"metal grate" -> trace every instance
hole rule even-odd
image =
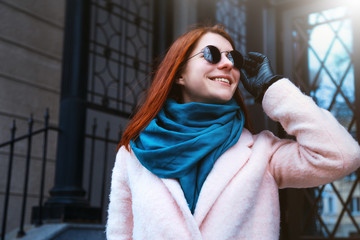
[[[98,107],[102,110],[111,110],[126,115],[130,115],[137,104],[140,95],[148,86],[150,81],[149,72],[151,71],[152,53],[153,23],[153,1],[149,0],[92,0],[92,8],[90,46],[90,55],[88,91],[88,101],[94,108]]]
[[[233,39],[235,43],[238,50],[244,54],[246,53],[246,4],[247,0],[243,0],[239,1],[235,0],[218,0],[216,4],[217,11],[216,12],[216,19],[218,23],[223,24],[230,35]]]
[[[294,19],[292,35],[293,39],[293,59],[294,79],[306,93],[313,97],[319,106],[329,110],[352,135],[356,137],[356,123],[355,104],[355,91],[354,68],[352,59],[353,47],[351,19],[348,12],[348,7],[343,6],[309,14]],[[356,172],[342,179],[320,187],[304,190],[307,203],[311,206],[304,214],[302,233],[304,239],[325,239],[360,237],[360,201],[359,172]]]
[[[84,153],[84,186],[88,193],[87,197],[92,206],[100,206],[103,211],[102,216],[103,223],[106,219],[106,209],[110,187],[111,171],[115,160],[116,146],[120,139],[123,128],[127,123],[129,117],[138,104],[144,91],[148,88],[151,78],[153,51],[154,23],[153,18],[154,0],[91,0],[91,17],[89,22],[91,31],[89,38],[89,72],[87,92],[87,102],[86,133]]]
[[[329,110],[348,130],[355,138],[356,133],[355,114],[355,90],[354,71],[353,64],[351,59],[353,50],[351,20],[347,12],[348,7],[340,7],[310,14],[305,17],[295,19],[293,34],[295,63],[294,61],[295,77],[295,81],[300,84],[307,93],[312,96],[319,106]]]
[[[246,55],[246,28],[247,8],[246,6],[247,0],[218,0],[216,4],[216,17],[217,23],[224,25],[226,30],[232,38],[235,43],[236,47],[242,54]],[[253,99],[251,95],[245,90],[242,84],[238,84],[241,91],[244,96],[246,104],[253,104]]]

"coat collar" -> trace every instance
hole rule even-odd
[[[237,143],[226,151],[215,163],[212,169],[202,187],[193,218],[179,183],[176,179],[161,179],[169,190],[180,208],[182,212],[187,219],[194,219],[199,227],[208,213],[218,197],[233,177],[247,161],[251,153],[251,147],[253,143],[253,139],[251,133],[246,129],[244,129]]]

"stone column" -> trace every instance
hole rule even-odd
[[[90,18],[90,1],[84,0],[66,0],[66,12],[62,69],[61,97],[60,102],[59,133],[56,159],[55,182],[54,186],[50,192],[51,196],[45,204],[44,209],[35,208],[33,214],[33,219],[39,219],[39,214],[43,215],[40,219],[47,219],[63,221],[91,221],[96,222],[101,220],[101,208],[91,208],[85,197],[85,191],[82,186],[83,172],[83,164],[85,132],[86,108],[87,79],[88,71],[88,54]]]

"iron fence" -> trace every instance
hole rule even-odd
[[[19,228],[17,232],[17,237],[21,237],[25,235],[24,227],[25,219],[26,206],[28,198],[28,191],[30,172],[30,167],[32,155],[32,145],[34,136],[38,135],[42,135],[43,140],[42,145],[42,154],[40,174],[39,191],[38,197],[39,199],[39,208],[41,212],[43,204],[44,198],[45,172],[47,159],[48,139],[48,135],[49,131],[60,131],[57,127],[49,125],[49,112],[47,109],[44,118],[44,123],[43,127],[37,130],[33,130],[34,120],[32,115],[29,119],[27,125],[28,131],[26,134],[16,137],[17,127],[15,119],[10,130],[10,140],[0,144],[0,149],[9,148],[8,155],[8,161],[6,178],[0,180],[5,182],[5,188],[2,217],[1,228],[1,240],[5,240],[6,229],[9,210],[12,211],[9,207],[9,201],[11,193],[11,188],[12,176],[15,152],[15,145],[25,140],[26,142],[25,169],[18,169],[19,171],[24,170],[24,179],[22,195],[22,200],[19,221]],[[37,225],[42,225],[42,220],[41,216],[38,220]]]
[[[116,132],[111,129],[112,124],[107,120],[100,117],[93,118],[92,123],[88,122],[89,126],[87,133],[85,135],[85,139],[84,170],[83,168],[84,174],[83,184],[87,195],[87,200],[91,206],[100,207],[102,214],[101,222],[105,225],[106,215],[106,207],[108,203],[108,197],[110,190],[111,175],[116,153],[116,147],[120,140],[122,133],[121,125]]]
[[[26,212],[33,210],[31,218],[31,223],[36,227],[43,225],[46,220],[43,214],[43,209],[46,204],[45,181],[46,183],[46,163],[49,158],[47,153],[49,148],[49,141],[48,136],[50,131],[61,135],[61,129],[55,126],[49,125],[49,111],[47,110],[44,116],[44,121],[43,126],[34,131],[34,120],[32,115],[28,120],[27,125],[27,133],[17,137],[17,124],[14,120],[10,130],[10,138],[7,142],[0,143],[0,150],[7,149],[6,153],[7,163],[6,176],[0,176],[0,182],[3,182],[5,186],[3,207],[2,206],[1,236],[0,240],[4,240],[7,233],[7,225],[10,215],[14,215],[14,209],[9,204],[11,195],[15,186],[11,183],[14,180],[13,171],[23,171],[23,181],[22,185],[20,213],[18,217],[15,216],[17,223],[13,229],[19,228],[16,232],[16,237],[20,238],[26,235],[25,227],[26,219]],[[102,224],[106,219],[106,215],[107,197],[109,193],[112,165],[115,159],[116,150],[116,146],[122,134],[122,130],[121,125],[115,133],[111,129],[112,124],[108,121],[104,122],[102,118],[94,117],[93,121],[84,137],[87,143],[84,151],[86,151],[84,171],[84,187],[87,193],[87,200],[91,206],[96,206],[101,208],[102,212]],[[38,205],[34,214],[34,207],[27,204],[29,196],[29,180],[32,173],[30,169],[33,158],[33,144],[35,136],[42,138],[41,155],[41,164],[39,181],[35,183],[39,192],[35,195],[38,199]],[[24,168],[19,169],[15,169],[14,162],[14,157],[19,155],[15,149],[18,144],[25,146],[25,152],[24,157],[25,161]]]

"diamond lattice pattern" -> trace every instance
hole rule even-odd
[[[313,97],[319,106],[329,110],[348,131],[355,137],[356,133],[354,72],[351,56],[353,51],[352,26],[347,7],[338,7],[323,11],[312,13],[294,20],[292,36],[293,36],[294,70],[294,79],[306,93]],[[354,172],[349,176],[329,184],[316,188],[304,190],[307,203],[311,206],[305,210],[303,222],[303,235],[328,239],[339,238],[348,238],[360,235],[360,191],[358,174]]]

